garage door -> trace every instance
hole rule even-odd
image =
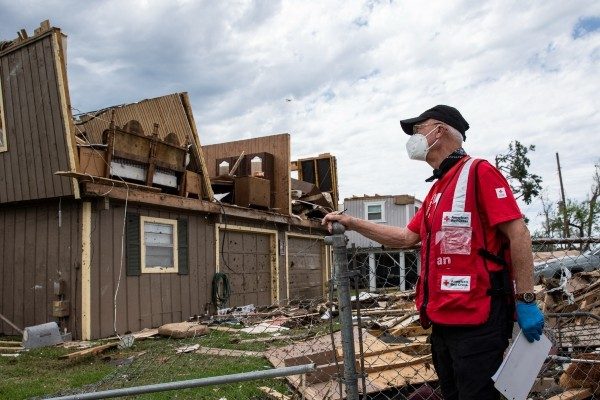
[[[289,296],[290,300],[320,299],[323,295],[323,284],[325,265],[323,249],[323,241],[320,239],[304,238],[288,236],[288,254],[287,263],[289,283]]]
[[[241,306],[250,304],[259,305],[268,305],[272,303],[271,292],[272,285],[271,270],[270,235],[251,232],[232,231],[220,228],[220,254],[219,271],[226,274],[229,279],[232,293],[229,302],[229,306]]]

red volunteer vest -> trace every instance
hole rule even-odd
[[[466,157],[447,173],[452,174],[449,180],[439,181],[432,187],[426,199],[423,220],[420,230],[421,242],[421,269],[416,291],[416,304],[421,316],[421,323],[425,326],[430,322],[445,325],[480,325],[487,321],[490,312],[491,296],[487,294],[491,286],[489,272],[501,270],[501,266],[485,260],[478,252],[482,248],[494,251],[500,248],[500,243],[485,243],[485,228],[477,211],[477,188],[476,165],[482,161]]]

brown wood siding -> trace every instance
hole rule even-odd
[[[164,140],[169,133],[175,133],[181,146],[185,145],[188,141],[193,144],[201,164],[196,171],[201,173],[203,180],[204,198],[212,198],[212,192],[203,159],[202,149],[189,103],[188,93],[176,93],[121,106],[112,107],[95,114],[84,115],[75,126],[77,132],[83,133],[91,143],[102,143],[102,133],[109,128],[113,109],[115,125],[122,128],[130,120],[135,120],[139,122],[145,134],[150,136],[153,132],[155,123],[159,124],[158,131],[159,139]]]
[[[144,273],[139,276],[126,276],[126,257],[121,270],[121,247],[125,210],[124,204],[111,201],[107,211],[102,200],[92,204],[91,245],[92,258],[91,263],[91,317],[92,339],[114,335],[114,295],[120,278],[116,304],[116,329],[119,334],[129,331],[136,331],[146,328],[157,327],[166,323],[183,321],[191,316],[203,314],[206,304],[211,301],[211,280],[215,270],[214,249],[214,225],[208,221],[205,214],[190,214],[160,210],[129,204],[126,212],[146,216],[170,219],[188,219],[189,275]]]
[[[118,127],[122,127],[128,122],[132,120],[138,121],[146,135],[152,135],[154,123],[159,124],[158,135],[162,141],[171,132],[176,134],[180,145],[184,145],[188,139],[193,140],[193,132],[188,119],[179,93],[176,93],[156,98],[144,100],[139,102],[110,108],[102,111],[86,121],[77,124],[79,131],[85,132],[89,140],[93,143],[102,143],[102,132],[109,128],[112,112],[115,111],[115,123]]]
[[[70,144],[67,142],[64,122],[65,118],[70,119],[70,115],[63,115],[68,106],[62,103],[68,98],[66,83],[61,89],[58,76],[64,71],[57,71],[55,63],[56,52],[54,48],[53,35],[61,35],[56,30],[37,38],[20,47],[9,49],[0,54],[0,79],[2,79],[2,101],[5,119],[8,151],[0,153],[0,203],[39,199],[74,195],[71,179],[55,176],[53,173],[59,170],[66,171],[71,169],[68,152]]]
[[[217,175],[216,166],[216,160],[222,158],[235,156],[239,156],[243,151],[247,154],[251,154],[264,152],[271,153],[274,157],[274,175],[276,178],[274,185],[275,198],[272,206],[273,210],[282,214],[290,214],[290,156],[290,134],[280,134],[230,142],[203,146],[204,156],[208,170],[209,176],[213,177]]]
[[[323,296],[323,279],[325,267],[323,244],[323,240],[314,238],[303,238],[291,236],[288,239],[288,258],[290,297],[289,301],[312,299],[321,299]]]
[[[64,279],[66,285],[65,300],[71,301],[71,314],[67,321],[66,328],[76,336],[80,325],[80,321],[76,311],[79,307],[77,274],[81,255],[79,227],[80,223],[79,204],[64,200],[16,207],[6,206],[0,207],[0,280],[0,312],[21,328],[57,320],[51,316],[52,300],[59,300],[54,294],[54,283]],[[8,325],[0,321],[0,334],[18,334]],[[61,215],[59,224],[59,209]]]

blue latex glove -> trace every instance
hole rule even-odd
[[[526,303],[518,301],[516,303],[517,321],[525,336],[528,341],[532,343],[535,340],[539,340],[541,335],[544,324],[544,318],[542,313],[535,303]]]

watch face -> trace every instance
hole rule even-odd
[[[523,294],[523,300],[528,303],[531,303],[535,301],[535,294],[533,293],[528,292]]]

